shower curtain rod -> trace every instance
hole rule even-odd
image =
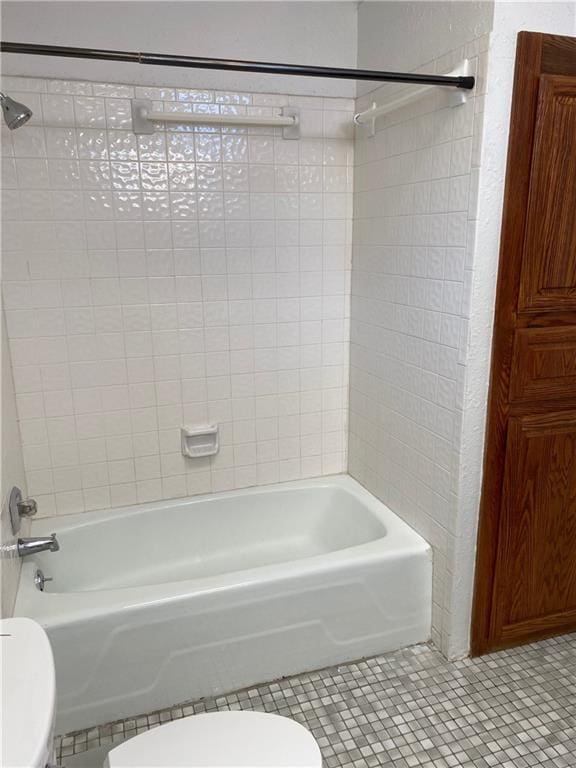
[[[1,41],[0,52],[8,53],[118,61],[141,64],[262,73],[299,76],[319,77],[402,83],[438,86],[449,86],[469,90],[474,87],[475,80],[474,76],[450,76],[342,68],[300,65],[175,55],[62,46]]]

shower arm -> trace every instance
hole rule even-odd
[[[276,63],[174,55],[50,45],[1,41],[0,52],[7,53],[117,61],[137,64],[234,71],[239,71],[285,75],[387,82],[435,86],[442,86],[470,90],[475,86],[474,76],[461,76],[409,73]]]

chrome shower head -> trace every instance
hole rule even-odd
[[[13,130],[23,125],[29,120],[32,115],[32,111],[27,106],[16,101],[3,93],[0,92],[0,101],[3,113],[4,119],[9,129]]]

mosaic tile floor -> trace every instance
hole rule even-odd
[[[576,768],[576,634],[476,659],[448,663],[431,645],[416,646],[368,660],[301,675],[216,698],[210,698],[57,738],[58,762],[71,768],[101,766],[106,752],[112,745],[171,720],[197,713],[233,709],[259,710],[290,716],[310,729],[320,745],[325,768],[381,766],[404,768]]]

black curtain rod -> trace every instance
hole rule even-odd
[[[335,78],[442,86],[450,86],[465,89],[473,89],[476,79],[471,76],[449,76],[426,74],[406,73],[286,64],[185,56],[139,52],[121,51],[12,42],[2,41],[0,45],[0,52],[9,53],[119,61],[142,64],[235,71],[240,71],[286,75]]]

